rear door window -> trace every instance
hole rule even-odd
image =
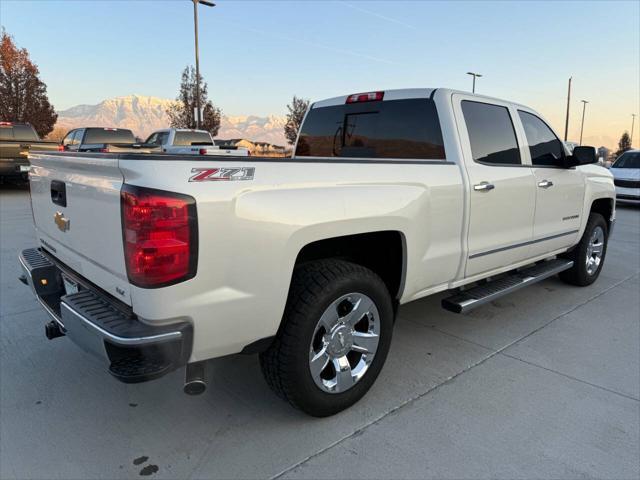
[[[310,110],[303,124],[296,149],[295,156],[401,159],[426,159],[445,160],[445,152],[439,120],[435,105],[431,99],[406,99],[398,100],[357,103],[316,108]]]
[[[211,135],[207,132],[179,131],[175,133],[174,145],[180,146],[203,145],[213,145]]]
[[[564,155],[565,155],[563,145],[553,132],[539,117],[524,111],[518,111],[521,120],[523,125],[533,165],[536,166],[562,166]]]
[[[461,102],[462,109],[469,137],[473,160],[480,163],[500,165],[521,165],[521,158],[515,132],[508,108],[497,105],[465,100]]]
[[[135,143],[135,139],[133,134],[130,130],[124,129],[98,128],[91,128],[87,130],[83,143],[86,144],[117,144],[122,143],[126,144]]]

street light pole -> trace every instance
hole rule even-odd
[[[467,74],[472,76],[473,78],[472,89],[472,93],[476,93],[475,92],[476,77],[482,77],[482,75],[477,73],[471,72],[467,72]]]
[[[633,137],[635,120],[636,114],[632,114],[632,124],[630,136],[630,145],[632,148],[633,142]]]
[[[214,3],[204,0],[192,0],[194,11],[194,23],[195,45],[195,56],[196,78],[196,129],[199,129],[202,122],[201,114],[200,89],[199,55],[198,32],[198,4],[202,4],[211,7],[215,7]]]
[[[579,145],[582,145],[583,133],[584,122],[586,105],[589,102],[585,100],[581,100],[581,101],[583,104],[582,120],[581,124],[580,139]]]
[[[572,77],[570,77],[568,83],[567,105],[566,111],[565,128],[564,140],[566,143],[568,135],[569,115],[570,100],[571,92],[571,87]]]

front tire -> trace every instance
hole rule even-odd
[[[275,392],[295,407],[313,416],[322,417],[332,415],[351,406],[363,397],[374,382],[382,368],[390,346],[393,326],[393,309],[390,294],[380,277],[365,267],[345,261],[331,259],[311,262],[298,267],[294,273],[281,328],[269,349],[260,355],[260,361],[265,380]]]
[[[561,255],[561,257],[573,260],[574,264],[572,268],[561,272],[558,276],[566,283],[578,286],[588,286],[595,282],[601,271],[604,263],[608,241],[608,226],[603,216],[597,213],[591,213],[588,220],[583,236],[577,246],[571,251]]]

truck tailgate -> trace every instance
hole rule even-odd
[[[125,303],[130,304],[130,291],[124,259],[121,218],[120,194],[123,178],[118,166],[118,160],[116,156],[72,154],[49,154],[44,152],[30,156],[32,168],[30,175],[32,207],[37,238],[43,248],[78,274]]]

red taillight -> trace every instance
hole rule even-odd
[[[199,150],[199,154],[202,155],[206,155],[207,153],[207,149],[202,148],[200,149]]]
[[[104,153],[109,153],[109,148],[103,148],[99,149],[99,152]]]
[[[130,283],[143,288],[155,288],[170,285],[186,280],[195,276],[197,264],[197,220],[195,200],[190,196],[128,185],[124,185],[121,192],[121,200],[124,250],[127,272]]]
[[[384,94],[383,90],[376,92],[371,92],[349,95],[346,100],[346,104],[366,102],[379,101],[383,100]]]
[[[61,152],[64,151],[65,151],[65,147],[62,145],[58,145],[57,147],[57,151]]]

